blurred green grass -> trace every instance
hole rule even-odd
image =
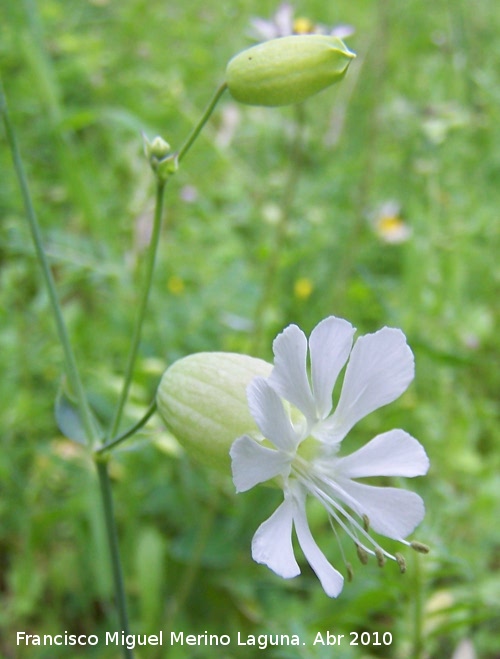
[[[399,402],[360,423],[352,441],[362,441],[388,428],[402,426],[422,441],[433,463],[428,477],[409,484],[425,496],[428,512],[417,536],[432,546],[432,554],[411,562],[404,578],[391,568],[360,567],[337,601],[326,598],[305,564],[302,577],[286,583],[250,560],[250,536],[277,502],[265,489],[235,497],[231,482],[217,483],[166,439],[157,419],[112,462],[116,504],[134,630],[150,634],[161,628],[198,633],[299,633],[312,639],[318,630],[393,632],[392,647],[345,647],[343,657],[451,657],[461,639],[471,639],[480,658],[498,658],[497,620],[500,613],[500,543],[497,524],[500,454],[498,422],[500,138],[499,104],[500,10],[496,2],[338,0],[335,4],[306,0],[296,5],[299,13],[325,24],[349,22],[357,29],[349,44],[359,54],[343,84],[308,101],[304,110],[299,176],[292,196],[284,200],[298,118],[294,109],[238,108],[227,95],[168,189],[166,223],[135,384],[127,411],[131,421],[149,404],[162,370],[177,357],[199,350],[251,351],[269,359],[272,338],[286,323],[295,322],[308,331],[328,313],[346,317],[363,333],[387,325],[402,327],[416,355],[416,382]],[[152,208],[153,182],[142,152],[141,130],[179,147],[222,78],[228,58],[248,44],[249,18],[273,14],[275,3],[246,0],[207,2],[26,0],[1,4],[0,63],[11,110],[68,323],[95,409],[104,420],[110,416],[122,376]],[[0,650],[5,657],[60,657],[55,648],[18,652],[12,631],[94,633],[109,629],[113,606],[93,471],[84,454],[57,434],[52,407],[64,366],[27,230],[4,136],[0,138],[0,379],[2,446],[0,457]],[[390,244],[373,229],[378,210],[393,199],[412,235],[402,244]],[[270,657],[327,657],[330,648],[269,649]],[[315,530],[333,562],[341,560],[324,518],[318,517]],[[230,647],[224,657],[254,656],[250,648]],[[221,656],[220,649],[203,648],[190,656]],[[266,272],[272,274],[272,292],[263,304]],[[172,648],[169,657],[184,657],[185,648]],[[150,647],[141,657],[165,657]],[[101,647],[95,657],[117,656]],[[71,656],[95,656],[90,649]]]

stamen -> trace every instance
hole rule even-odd
[[[404,574],[406,571],[406,563],[405,559],[401,553],[397,552],[396,551],[395,556],[396,560],[399,566],[401,574]]]
[[[354,577],[354,572],[351,563],[347,562],[345,563],[347,574],[347,578],[348,582],[352,582]]]
[[[310,473],[310,465],[300,459],[300,463],[296,458],[293,468],[298,478],[310,493],[322,502],[326,509],[352,539],[355,543],[360,545],[368,554],[375,555],[375,551],[369,548],[359,540],[357,533],[350,530],[338,515],[336,511],[342,515],[356,530],[356,531],[367,539],[371,545],[377,548],[388,558],[392,560],[396,560],[394,556],[383,549],[355,519],[332,497],[325,490],[325,485],[335,492],[340,488],[332,481],[324,476]],[[299,465],[304,468],[303,472],[297,468]],[[319,480],[319,486],[315,483]],[[343,496],[347,496],[343,491]],[[353,501],[353,505],[357,502]]]
[[[342,555],[347,572],[347,579],[351,580],[353,576],[352,566],[346,560],[333,520],[339,525],[355,543],[358,558],[364,566],[368,561],[369,555],[375,555],[379,567],[384,567],[387,558],[396,561],[402,573],[406,572],[406,562],[400,554],[392,555],[380,546],[369,534],[370,524],[369,517],[365,514],[361,514],[362,526],[352,515],[336,498],[337,492],[341,499],[352,500],[352,512],[356,511],[357,501],[347,493],[321,470],[317,471],[312,467],[311,463],[296,455],[292,465],[292,473],[307,491],[311,495],[321,502],[329,515],[330,524],[334,530]],[[417,551],[426,553],[430,549],[417,541],[410,545]],[[410,546],[408,541],[401,539],[402,544]],[[360,540],[361,536],[370,546]]]
[[[334,533],[338,543],[342,558],[345,564],[346,563],[347,563],[344,552],[343,547],[338,534],[337,529],[336,529],[331,516],[329,515],[328,517],[330,525]]]
[[[360,561],[365,566],[368,562],[368,554],[366,550],[361,546],[357,543],[356,546],[357,555]]]
[[[383,551],[378,548],[375,548],[375,552],[377,559],[378,566],[382,568],[385,564],[386,562],[385,557]]]
[[[430,549],[430,547],[424,544],[417,541],[412,541],[410,544],[411,548],[418,552],[419,553],[425,554],[429,553]]]

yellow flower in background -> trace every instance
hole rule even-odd
[[[293,34],[311,34],[315,33],[315,27],[314,23],[305,17],[298,17],[293,20]]]
[[[399,244],[405,242],[411,237],[412,233],[411,229],[401,216],[401,208],[399,203],[395,201],[389,201],[384,203],[374,215],[372,221],[374,230],[380,239],[389,244]]]
[[[314,289],[313,282],[312,284],[311,280],[305,277],[301,277],[295,281],[294,286],[294,296],[299,300],[303,301],[308,299],[312,293]]]
[[[184,281],[180,277],[176,275],[172,275],[167,281],[167,288],[170,293],[177,296],[182,294],[185,290],[185,286]]]

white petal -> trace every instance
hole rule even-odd
[[[278,395],[269,384],[267,380],[261,377],[255,377],[247,388],[247,397],[250,411],[256,422],[263,436],[270,440],[276,447],[288,451],[293,451],[299,442],[299,438],[294,430],[289,417],[283,405],[282,401]]]
[[[333,415],[322,426],[331,433],[331,442],[341,441],[356,422],[373,411],[397,399],[407,388],[414,376],[414,362],[413,355],[406,342],[405,336],[400,330],[386,327],[373,334],[369,334],[359,338],[354,345],[348,364],[338,405]]]
[[[263,446],[249,436],[242,436],[234,441],[231,447],[230,454],[232,461],[232,471],[233,479],[237,492],[243,492],[280,474],[286,476],[290,468],[290,462],[283,453]]]
[[[278,36],[287,36],[293,34],[293,7],[287,3],[282,3],[278,8],[274,16],[274,22],[278,30]]]
[[[278,32],[276,27],[274,23],[258,18],[254,18],[251,22],[253,28],[252,35],[259,39],[264,40],[268,40],[279,37]]]
[[[291,534],[293,521],[293,504],[291,500],[285,499],[272,516],[260,525],[252,540],[252,557],[258,563],[265,564],[278,575],[284,578],[291,578],[300,574],[300,569],[294,557]]]
[[[342,590],[344,580],[342,576],[328,561],[314,540],[311,533],[307,520],[304,501],[296,502],[294,513],[294,522],[298,540],[305,557],[320,581],[323,588],[329,597],[337,597]]]
[[[420,496],[413,492],[398,488],[382,487],[371,486],[355,482],[348,479],[338,478],[339,489],[338,494],[352,508],[360,515],[367,515],[370,522],[370,527],[378,533],[397,540],[401,540],[411,533],[422,520],[425,513],[424,504]],[[345,491],[348,496],[343,498],[340,489]]]
[[[309,419],[314,419],[316,415],[315,406],[307,375],[307,340],[303,332],[295,325],[291,325],[275,338],[273,343],[274,361],[274,367],[268,381],[278,394],[296,407]]]
[[[311,363],[311,371],[314,397],[319,418],[325,418],[331,410],[332,404],[332,391],[339,373],[347,361],[352,344],[355,328],[347,321],[332,316],[322,321],[315,327],[310,336],[309,344]]]
[[[335,465],[336,473],[348,478],[360,478],[374,476],[400,476],[411,477],[425,475],[429,467],[429,460],[423,447],[416,439],[401,429],[395,429],[378,435],[363,447],[350,455],[337,459]]]

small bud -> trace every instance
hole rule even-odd
[[[363,549],[360,545],[356,544],[356,549],[358,558],[363,565],[366,565],[368,562],[368,554],[365,549]]]
[[[247,387],[255,376],[269,377],[273,366],[262,360],[244,355],[232,353],[213,352],[193,354],[177,361],[165,371],[157,392],[157,407],[168,428],[188,453],[200,462],[227,474],[231,474],[229,451],[235,439],[245,434],[256,435],[259,431],[249,411],[246,394]]]
[[[406,563],[405,559],[402,554],[398,553],[395,553],[395,557],[400,569],[401,574],[404,574],[406,571]]]
[[[295,35],[270,40],[243,51],[231,59],[226,70],[226,83],[233,98],[239,102],[251,105],[278,106],[299,103],[343,78],[350,62],[355,56],[339,38],[333,36],[317,35]]]
[[[420,542],[416,541],[412,541],[410,544],[411,548],[418,552],[419,553],[425,554],[429,553],[430,549],[428,546]]]
[[[170,145],[162,138],[157,136],[150,142],[147,137],[143,133],[144,146],[144,150],[151,167],[159,179],[165,181],[178,169],[178,161],[177,154],[172,152]]]
[[[150,142],[147,137],[143,134],[145,154],[147,158],[150,159],[153,157],[159,160],[163,159],[171,153],[171,147],[164,139],[159,136],[157,136]]]

